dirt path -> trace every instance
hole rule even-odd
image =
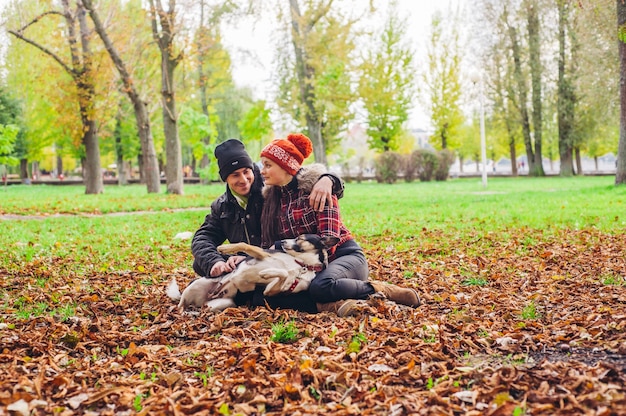
[[[10,221],[11,220],[41,220],[50,218],[65,217],[97,217],[114,216],[137,215],[155,214],[169,212],[196,211],[206,211],[207,213],[210,211],[210,207],[191,207],[189,208],[179,208],[156,211],[129,211],[105,213],[61,213],[28,215],[6,214],[0,214],[0,220]]]

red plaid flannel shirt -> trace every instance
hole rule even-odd
[[[318,212],[313,209],[309,202],[309,194],[297,189],[297,183],[292,182],[291,184],[281,189],[281,205],[280,228],[279,235],[281,239],[288,238],[294,238],[301,234],[310,233],[322,236],[332,236],[337,237],[341,240],[331,251],[333,254],[335,248],[347,241],[353,239],[352,235],[342,222],[339,208],[336,196],[332,195],[334,207],[331,210],[327,204],[322,212]]]

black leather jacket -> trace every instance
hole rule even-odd
[[[260,222],[263,205],[262,189],[264,184],[258,165],[254,165],[253,169],[255,178],[251,188],[247,206],[245,210],[240,206],[227,185],[226,192],[216,199],[211,206],[211,212],[205,217],[205,221],[196,232],[192,240],[191,247],[194,258],[193,269],[199,276],[210,277],[210,271],[214,264],[220,261],[224,261],[226,257],[217,252],[217,247],[227,241],[231,243],[244,242],[257,246],[261,246],[261,227]],[[329,176],[333,181],[333,193],[339,198],[343,197],[344,183],[338,176],[329,173],[321,176]]]

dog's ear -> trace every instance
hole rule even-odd
[[[330,236],[325,236],[321,238],[322,245],[323,244],[326,249],[330,248],[334,246],[338,243],[340,239],[338,237]]]

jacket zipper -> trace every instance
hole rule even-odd
[[[251,244],[249,235],[246,222],[245,219],[245,214],[244,217],[241,218],[241,220],[245,233],[246,239],[248,244]]]

